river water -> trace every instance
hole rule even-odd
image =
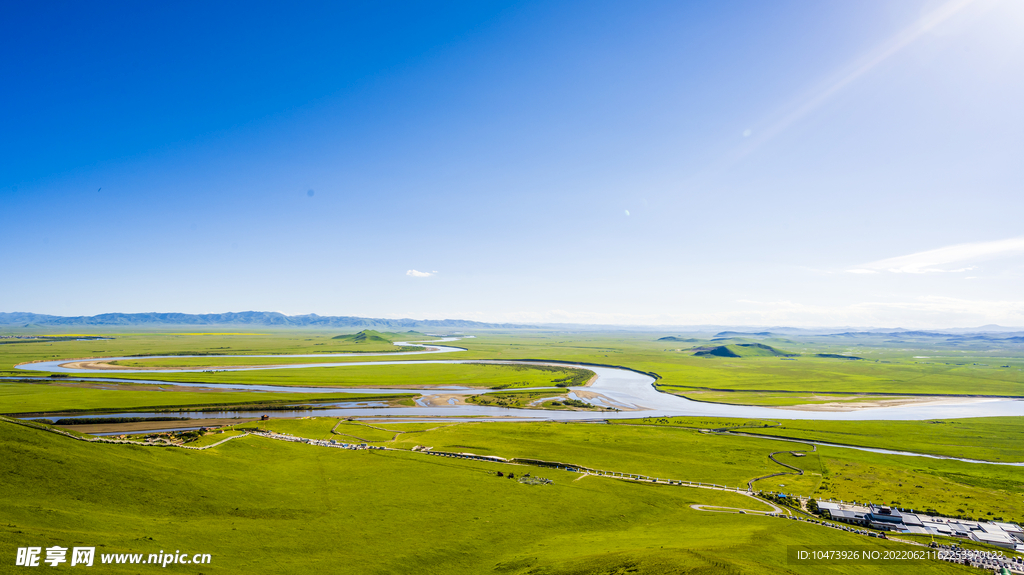
[[[438,406],[386,407],[349,405],[311,411],[273,411],[274,417],[321,416],[372,416],[398,418],[419,417],[485,417],[520,421],[539,420],[577,421],[623,418],[689,416],[756,418],[762,419],[869,420],[916,420],[1000,416],[1024,416],[1024,401],[1009,399],[952,398],[941,403],[871,408],[848,411],[807,411],[701,402],[657,391],[652,376],[624,368],[602,367],[553,361],[545,364],[589,369],[599,376],[590,386],[569,388],[564,391],[597,393],[600,397],[588,399],[582,394],[579,398],[602,407],[613,406],[623,411],[586,412],[576,411],[519,409],[467,404]],[[477,394],[481,389],[452,387],[423,389],[367,388],[338,388],[176,382],[89,377],[88,381],[130,382],[147,384],[233,390],[313,393],[346,392],[350,393],[450,395]],[[392,361],[295,364],[271,367],[257,366],[219,369],[215,371],[248,371],[266,369],[294,369],[310,367],[331,367],[408,364],[467,363],[485,363],[506,364],[515,362],[478,360],[408,360]],[[435,345],[431,342],[396,342],[396,345],[430,345],[430,349],[421,351],[369,354],[315,354],[284,357],[340,357],[439,354],[466,351],[461,348]],[[64,367],[68,360],[21,364],[17,369],[69,374],[95,373],[99,370]],[[124,369],[110,374],[152,373],[208,373],[211,369],[156,369],[138,370]],[[181,412],[183,417],[251,417],[252,413],[227,415],[210,412]],[[131,417],[166,415],[159,413],[118,413],[112,415]],[[139,360],[143,357],[110,357],[104,361]],[[226,358],[283,357],[279,355],[253,356],[214,356]],[[212,357],[207,356],[148,356],[149,359],[165,358]],[[447,338],[438,342],[452,341],[459,338]],[[65,382],[74,378],[59,378]],[[30,379],[14,377],[2,379]]]

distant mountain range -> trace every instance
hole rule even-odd
[[[883,331],[847,332],[827,335],[823,337],[884,337],[910,339],[918,339],[939,338],[951,341],[996,341],[1020,343],[1024,343],[1024,335],[1021,331],[1014,332],[952,333],[921,331],[911,331]]]
[[[289,316],[278,312],[247,311],[215,314],[156,313],[110,313],[91,316],[59,316],[20,312],[8,313],[0,312],[0,326],[19,327],[72,326],[260,326],[271,327],[376,329],[386,331],[418,329],[446,330],[457,329],[547,329],[581,331],[672,331],[691,334],[663,337],[663,341],[692,342],[698,333],[715,333],[714,337],[755,337],[806,336],[845,337],[946,338],[960,341],[973,340],[995,340],[1024,343],[1024,329],[990,325],[973,328],[957,328],[926,331],[908,330],[900,328],[796,328],[780,326],[759,329],[746,326],[630,326],[571,324],[546,324],[532,325],[501,323],[490,323],[456,319],[432,320],[370,318],[347,316],[322,316],[315,314]]]
[[[317,328],[375,328],[408,330],[414,328],[437,329],[466,328],[529,328],[535,326],[487,323],[455,319],[437,320],[391,319],[340,316],[320,316],[316,314],[290,316],[276,312],[265,312],[249,311],[215,314],[152,313],[110,313],[91,316],[67,317],[20,312],[8,313],[0,312],[0,325],[16,327],[51,326],[145,326],[149,325],[228,326],[302,327]]]

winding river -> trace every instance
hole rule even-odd
[[[327,416],[370,416],[394,418],[426,417],[493,418],[514,421],[542,420],[579,421],[619,418],[693,416],[784,419],[851,420],[915,420],[999,416],[1024,416],[1024,401],[1011,399],[954,398],[938,403],[869,408],[847,411],[807,411],[701,402],[657,391],[653,385],[655,378],[631,369],[574,364],[569,362],[551,361],[544,364],[589,369],[599,376],[590,386],[564,389],[577,398],[597,406],[617,408],[623,410],[601,412],[519,409],[464,404],[437,406],[393,407],[343,402],[334,408],[312,411],[274,412],[276,417],[293,417],[313,414]],[[332,391],[353,393],[447,395],[479,394],[481,389],[452,387],[422,389],[338,388],[177,382],[89,377],[90,382],[104,381],[261,392],[269,391],[306,393]],[[406,364],[471,363],[513,364],[518,362],[485,360],[432,360],[419,360],[319,363],[219,368],[214,371],[240,371]],[[459,352],[466,349],[433,344],[450,342],[460,338],[448,338],[429,342],[394,342],[400,346],[430,346],[421,351],[362,354],[326,354],[290,355],[286,357],[353,357],[440,354]],[[68,374],[97,373],[97,369],[66,366],[75,360],[64,360],[19,364],[20,370]],[[119,369],[111,374],[154,373],[196,373],[213,371],[209,368],[191,369]],[[101,361],[211,357],[205,356],[162,356],[106,357]],[[184,417],[233,417],[231,413],[181,412]],[[127,417],[143,417],[167,414],[127,412],[112,414]],[[274,358],[282,355],[246,355],[242,356],[214,356],[220,358]],[[3,379],[31,379],[24,377],[12,377]]]

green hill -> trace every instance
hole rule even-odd
[[[395,339],[405,341],[409,340],[428,339],[435,339],[435,337],[424,333],[412,330],[400,333],[393,332],[389,332],[381,335],[391,336]]]
[[[657,341],[662,341],[683,342],[697,342],[701,340],[693,338],[685,338],[678,336],[669,336],[663,337],[658,339]]]
[[[745,343],[741,344],[735,344],[723,345],[712,347],[705,347],[693,348],[694,356],[707,357],[731,357],[735,358],[752,357],[790,357],[798,355],[783,351],[764,344],[754,343]]]
[[[406,332],[383,332],[367,329],[354,334],[347,334],[336,336],[330,339],[337,340],[341,340],[352,343],[392,343],[396,341],[404,341],[426,339],[433,339],[433,337],[421,332],[410,330]]]
[[[860,357],[837,354],[825,353],[819,353],[814,355],[815,357],[826,358],[830,358],[850,360],[860,360],[865,359]]]
[[[341,335],[333,337],[334,340],[342,340],[354,343],[392,343],[393,340],[389,338],[386,334],[372,330],[363,330],[357,333]]]

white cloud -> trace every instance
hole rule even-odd
[[[863,265],[845,271],[852,273],[868,274],[886,271],[894,273],[913,273],[917,274],[942,272],[947,273],[971,271],[975,266],[961,267],[947,270],[945,266],[958,263],[966,263],[1024,254],[1024,236],[994,241],[959,244],[917,253],[885,259]]]
[[[424,272],[410,269],[406,273],[407,276],[421,278],[429,277],[434,275],[438,273],[436,270],[431,272]]]

